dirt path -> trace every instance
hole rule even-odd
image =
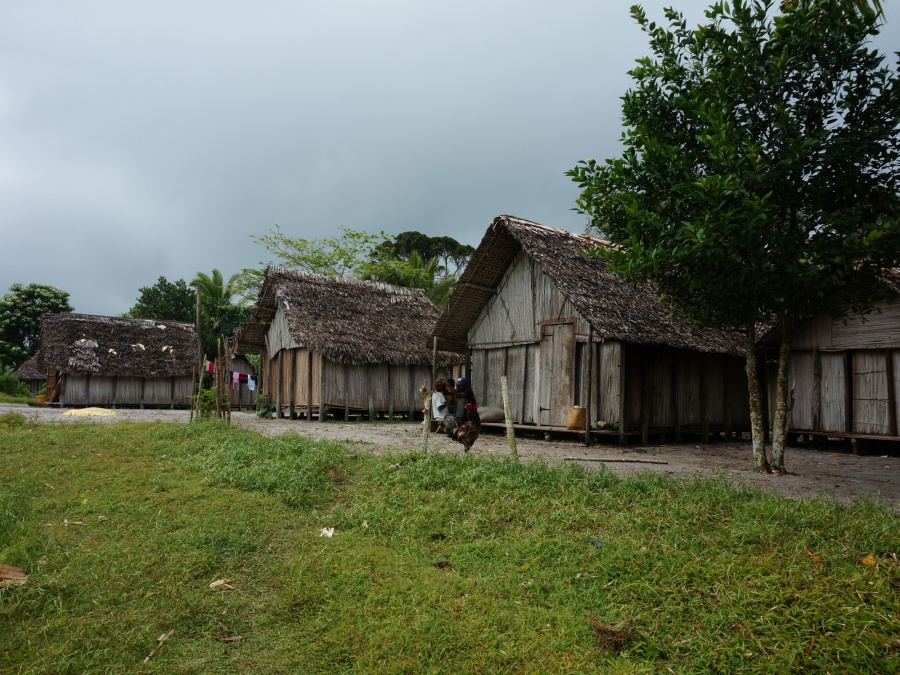
[[[518,453],[524,461],[542,460],[552,464],[566,463],[573,457],[587,467],[597,467],[601,458],[616,460],[605,464],[616,475],[625,475],[646,471],[687,478],[698,476],[713,476],[771,491],[788,498],[827,497],[847,504],[867,496],[877,497],[893,509],[900,510],[900,457],[862,456],[831,450],[821,451],[804,447],[788,449],[786,459],[791,475],[783,476],[760,475],[753,472],[749,441],[698,445],[694,444],[634,446],[622,448],[616,445],[599,445],[589,449],[572,440],[545,441],[532,438],[517,438]],[[232,422],[271,436],[292,432],[320,439],[358,443],[375,453],[402,451],[422,445],[421,425],[404,423],[332,422],[322,424],[297,420],[263,420],[250,413],[235,412]],[[117,409],[115,417],[64,417],[65,409],[0,404],[0,413],[14,411],[44,422],[114,423],[118,421],[145,421],[188,422],[188,411]],[[473,448],[474,454],[502,457],[508,453],[505,434],[490,432],[482,434]],[[429,448],[442,452],[460,452],[462,447],[437,433],[429,436]]]

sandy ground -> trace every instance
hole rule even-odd
[[[518,454],[525,461],[544,461],[553,465],[576,461],[591,469],[607,459],[606,467],[619,476],[648,471],[689,479],[696,476],[712,476],[774,492],[788,498],[825,497],[848,503],[867,497],[875,497],[891,508],[900,511],[900,457],[856,456],[835,447],[820,449],[805,447],[789,448],[785,458],[790,475],[780,476],[761,475],[752,472],[752,459],[749,441],[722,442],[703,445],[693,443],[621,447],[617,445],[597,445],[589,448],[569,437],[546,441],[541,438],[517,438]],[[373,452],[403,451],[422,445],[421,425],[397,422],[330,422],[323,424],[298,420],[265,420],[247,412],[234,412],[232,418],[233,423],[271,436],[292,432],[320,439],[354,442]],[[120,421],[158,421],[186,423],[189,418],[189,411],[116,409],[116,417],[76,417],[63,415],[66,409],[6,404],[0,404],[0,413],[15,411],[42,422],[87,423],[114,423]],[[486,430],[471,451],[476,454],[502,457],[509,453],[505,433]],[[430,434],[428,448],[441,452],[460,452],[461,446],[438,434]]]

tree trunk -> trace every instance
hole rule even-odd
[[[781,342],[780,343],[777,374],[775,415],[773,425],[772,450],[772,471],[779,474],[785,473],[784,456],[785,442],[789,424],[789,413],[792,405],[789,401],[788,378],[788,370],[791,338],[792,338],[791,322],[783,316],[780,321]]]
[[[755,325],[751,324],[747,327],[746,338],[746,370],[748,386],[752,443],[754,462],[754,470],[761,473],[768,473],[770,469],[766,455],[763,424],[762,405],[762,399],[760,390],[759,373],[757,361]]]

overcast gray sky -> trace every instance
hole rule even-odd
[[[645,38],[627,12],[631,2],[616,0],[433,2],[422,0],[215,2],[151,2],[4,0],[0,14],[0,295],[14,283],[47,283],[69,291],[76,312],[122,314],[161,274],[172,280],[219,268],[226,276],[267,258],[264,250],[249,239],[277,223],[291,236],[318,237],[336,233],[339,225],[371,232],[417,230],[477,245],[492,217],[505,212],[561,228],[583,230],[584,220],[571,211],[578,189],[563,173],[583,158],[618,155],[621,130],[619,98],[629,86],[628,71],[635,59],[650,52]],[[662,7],[674,4],[695,25],[709,1],[643,2],[651,18],[663,20]],[[882,51],[900,50],[897,15],[875,43]],[[889,20],[900,7],[887,1]]]

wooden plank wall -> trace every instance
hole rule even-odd
[[[60,396],[60,403],[64,406],[118,406],[189,407],[190,401],[187,397],[192,395],[193,383],[191,376],[160,378],[80,376],[64,375]]]

